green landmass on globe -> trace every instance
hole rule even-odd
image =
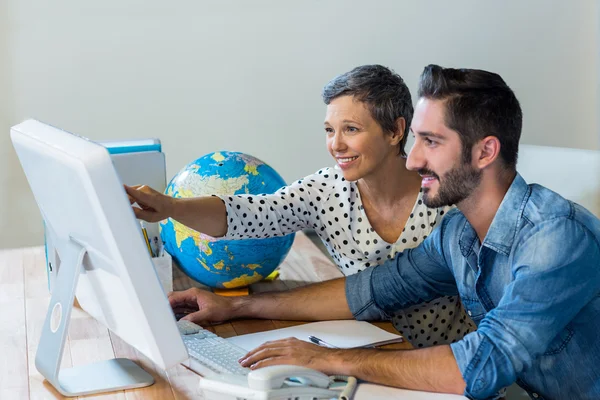
[[[233,240],[216,239],[196,231],[170,218],[160,223],[161,236],[166,250],[176,261],[182,270],[192,279],[214,288],[234,288],[243,287],[261,280],[275,270],[288,253],[294,239],[294,234],[274,238]],[[212,195],[252,194],[273,193],[286,184],[282,177],[271,167],[255,157],[237,152],[222,151],[208,154],[188,164],[174,176],[167,186],[165,193],[173,197],[184,198]]]

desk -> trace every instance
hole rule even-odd
[[[0,353],[3,360],[0,364],[0,400],[23,399],[54,399],[63,398],[35,369],[34,360],[41,331],[50,298],[45,270],[45,255],[42,247],[7,250],[0,250]],[[132,359],[154,376],[156,383],[150,387],[80,398],[127,400],[139,399],[182,400],[203,398],[198,390],[199,376],[179,364],[165,371],[157,368],[144,356],[109,331],[80,309],[74,307],[62,363],[63,368],[116,357],[124,357]],[[338,270],[303,233],[299,233],[289,254],[281,267],[280,280],[270,283],[259,283],[253,286],[253,291],[282,290],[342,276]],[[465,399],[461,396],[445,395],[408,391],[361,383],[355,399],[380,399],[394,397],[421,399]],[[215,326],[214,331],[223,337],[227,337],[285,327],[302,323],[296,321],[240,320]],[[377,323],[381,328],[395,332],[390,323]],[[395,348],[410,348],[410,344],[404,343]]]

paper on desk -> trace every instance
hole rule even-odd
[[[387,400],[391,399],[414,400],[467,400],[467,398],[460,395],[436,393],[395,388],[363,382],[358,385],[353,397],[354,400]]]
[[[367,322],[352,320],[343,320],[339,321],[326,321],[311,323],[263,332],[249,334],[228,338],[229,341],[246,350],[252,350],[267,341],[282,339],[290,337],[294,337],[307,342],[311,342],[308,338],[310,335],[315,336],[324,341],[337,347],[344,348],[352,348],[393,343],[402,341],[402,337],[388,332]]]

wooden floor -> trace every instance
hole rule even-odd
[[[37,371],[34,365],[35,356],[50,297],[45,269],[45,255],[42,247],[0,251],[0,389],[0,399],[54,399],[63,398]],[[130,358],[141,365],[155,377],[157,383],[146,388],[85,397],[85,399],[195,399],[202,398],[198,390],[199,376],[180,365],[166,371],[156,368],[149,360],[98,323],[79,308],[74,308],[65,347],[62,368],[87,364],[96,361],[118,357]],[[293,247],[281,268],[280,280],[270,283],[253,284],[253,291],[282,290],[342,276],[336,267],[302,234],[298,234]],[[301,322],[256,320],[240,320],[213,327],[214,331],[221,336],[226,337],[290,326]],[[393,327],[388,323],[380,323],[382,327],[393,332]],[[179,281],[180,288],[186,282]]]

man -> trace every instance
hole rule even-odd
[[[348,277],[277,294],[263,294],[237,298],[221,297],[196,289],[170,294],[170,303],[175,308],[194,306],[199,310],[185,318],[201,323],[219,321],[242,317],[278,319],[322,320],[355,318],[365,320],[386,319],[396,310],[441,296],[458,294],[478,328],[456,343],[409,351],[391,351],[360,349],[326,349],[294,339],[269,342],[250,352],[240,363],[255,369],[276,364],[299,364],[331,374],[347,374],[372,382],[412,389],[463,394],[472,398],[487,398],[516,381],[535,398],[600,398],[600,341],[596,339],[600,328],[600,221],[583,208],[538,185],[527,185],[515,169],[523,115],[518,100],[499,75],[484,71],[447,69],[431,65],[425,68],[420,80],[419,97],[411,127],[416,142],[407,159],[407,168],[420,172],[425,203],[432,208],[456,203],[458,208],[447,215],[440,226],[417,248],[400,253],[385,264]],[[423,313],[423,320],[434,320],[434,314]]]

